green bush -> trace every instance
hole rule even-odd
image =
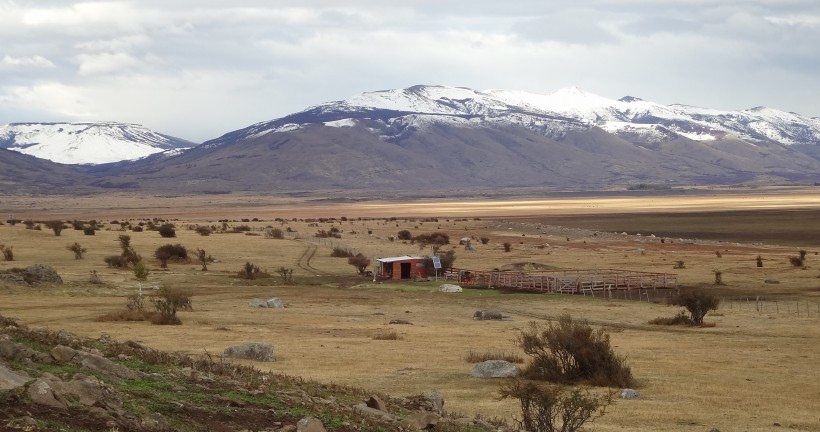
[[[686,290],[681,292],[677,295],[669,299],[670,304],[684,307],[689,312],[692,323],[699,326],[703,324],[703,320],[709,311],[717,310],[720,300],[713,294],[700,290]]]
[[[500,390],[501,399],[512,398],[518,400],[522,413],[522,418],[519,422],[519,429],[531,432],[574,432],[580,430],[584,424],[604,415],[607,407],[612,403],[614,394],[610,392],[606,395],[598,396],[579,389],[515,379],[505,383]]]

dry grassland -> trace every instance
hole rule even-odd
[[[77,200],[60,210],[57,202],[32,198],[30,208],[15,207],[18,218],[50,219],[55,214],[108,221],[115,218],[173,216],[186,221],[176,221],[178,238],[163,239],[154,230],[139,233],[117,231],[119,224],[92,236],[67,228],[56,238],[50,230],[28,230],[21,224],[0,226],[0,244],[13,245],[16,261],[0,262],[0,270],[44,262],[55,267],[67,283],[30,289],[0,284],[0,315],[16,317],[28,325],[61,328],[94,338],[104,332],[118,339],[134,339],[163,350],[219,354],[230,345],[252,341],[274,343],[278,361],[258,367],[333,383],[350,384],[400,396],[438,388],[446,396],[446,409],[511,419],[517,408],[510,401],[496,401],[498,381],[473,379],[468,376],[471,365],[463,360],[468,351],[518,350],[511,342],[517,331],[532,320],[538,321],[568,313],[611,329],[613,345],[626,356],[639,385],[642,397],[636,400],[619,400],[594,426],[595,431],[705,431],[714,427],[724,431],[768,431],[777,423],[792,430],[820,431],[820,256],[815,255],[819,247],[808,237],[806,270],[791,266],[787,257],[797,254],[799,239],[790,239],[788,247],[715,241],[681,241],[679,237],[662,242],[640,227],[640,219],[633,219],[630,230],[620,224],[618,231],[641,232],[643,236],[598,234],[591,230],[564,228],[573,225],[603,229],[606,222],[629,224],[628,217],[551,219],[535,215],[553,214],[547,207],[516,207],[512,202],[494,207],[481,203],[474,210],[454,202],[453,207],[466,216],[440,217],[438,221],[404,220],[405,214],[434,214],[424,203],[411,208],[394,204],[377,210],[367,206],[303,207],[303,213],[278,212],[276,205],[261,209],[252,206],[233,210],[206,202],[210,197],[186,200],[181,209],[164,208],[163,200],[128,203],[129,209],[84,208]],[[489,236],[490,243],[473,242],[475,253],[458,246],[456,267],[489,270],[513,263],[537,263],[561,268],[619,268],[640,271],[675,272],[683,285],[701,285],[728,299],[717,313],[706,318],[715,328],[659,327],[646,324],[652,317],[675,315],[676,307],[620,299],[466,289],[463,294],[435,292],[440,282],[373,283],[355,276],[346,259],[329,257],[332,245],[342,245],[371,256],[429,253],[418,246],[388,239],[402,228],[414,233],[447,231],[453,243],[466,236]],[[147,260],[152,272],[144,286],[165,285],[192,291],[194,311],[180,313],[183,326],[154,326],[144,322],[104,322],[94,320],[105,313],[123,308],[125,296],[136,292],[138,284],[130,271],[106,268],[102,257],[118,253],[117,237],[120,234],[130,234],[133,247],[147,259],[160,244],[181,243],[189,249],[204,248],[220,261],[201,272],[195,263],[171,264],[163,271],[154,259]],[[187,220],[202,224],[226,216],[235,227],[239,218],[259,217],[263,221],[246,223],[257,230],[267,225],[289,228],[309,238],[317,229],[341,228],[342,240],[272,240],[243,234],[212,234],[204,237],[184,228]],[[246,282],[235,275],[247,260],[271,271],[281,266],[295,269],[296,285],[284,285],[277,277]],[[397,221],[365,220],[319,223],[316,228],[303,221],[273,222],[274,217],[397,216]],[[290,306],[285,309],[249,309],[248,300],[257,298],[281,297]],[[473,321],[472,314],[477,309],[496,308],[511,316],[510,321]],[[88,249],[85,260],[75,260],[65,246],[76,241]],[[817,195],[796,195],[795,201],[817,211]],[[720,218],[704,218],[696,214],[705,230],[719,231]],[[373,340],[374,335],[393,329],[401,338],[397,340]],[[813,216],[788,219],[789,212],[782,212],[783,223],[800,226]],[[737,299],[763,297],[765,311],[756,311],[754,302],[738,302]],[[104,285],[92,285],[87,282],[91,270],[99,272]],[[715,269],[722,272],[726,286],[712,286]],[[487,218],[504,210],[526,218]],[[388,324],[393,319],[409,320],[413,325]],[[684,260],[686,268],[673,271],[673,263]],[[504,253],[502,243],[512,242],[512,252]],[[755,266],[755,256],[765,259],[762,269]],[[629,208],[606,208],[620,214]]]

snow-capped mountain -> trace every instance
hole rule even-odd
[[[14,123],[0,126],[0,147],[59,163],[68,164],[100,164],[138,159],[157,153],[188,148],[196,145],[187,141],[154,132],[140,125],[111,122],[94,122],[92,123]]]
[[[597,127],[633,142],[656,144],[678,137],[699,141],[711,141],[731,136],[751,142],[769,141],[786,144],[820,144],[820,119],[761,107],[738,111],[725,111],[677,104],[664,105],[629,96],[616,100],[592,94],[575,87],[565,88],[548,95],[509,90],[478,91],[465,88],[438,86],[414,86],[410,88],[363,93],[342,101],[326,103],[280,119],[256,124],[242,131],[245,136],[276,132],[292,131],[310,124],[343,127],[361,123],[375,129],[403,131],[410,127],[421,128],[432,123],[446,123],[468,125],[512,125],[522,126],[552,138],[561,138],[569,131]],[[214,140],[210,145],[218,144],[221,140]],[[385,134],[384,139],[395,138]]]

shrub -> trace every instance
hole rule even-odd
[[[691,318],[681,311],[673,317],[659,317],[651,320],[647,323],[654,325],[688,325],[690,326],[694,324]]]
[[[124,251],[130,248],[130,244],[131,238],[129,235],[122,234],[118,236],[118,241],[122,250]]]
[[[166,244],[159,247],[155,252],[161,252],[159,251],[167,252],[171,259],[178,261],[183,261],[188,260],[188,251],[183,245],[179,244]]]
[[[514,363],[524,363],[524,358],[520,355],[515,353],[503,351],[492,351],[482,352],[470,350],[465,356],[465,361],[469,363],[478,363],[490,360],[502,360]]]
[[[803,260],[805,260],[807,252],[807,251],[802,249],[798,251],[800,259]]]
[[[115,268],[124,268],[128,267],[129,263],[125,258],[119,255],[112,255],[104,258],[104,262],[110,267]]]
[[[481,244],[485,245],[489,243],[490,239],[490,238],[482,236],[480,239]]]
[[[337,232],[330,231],[330,232],[323,230],[318,230],[314,236],[318,238],[341,238],[341,234],[337,231]]]
[[[679,261],[675,261],[675,265],[673,265],[673,269],[683,269],[685,268],[685,264],[683,260],[677,260]]]
[[[289,284],[293,283],[293,268],[280,267],[275,271],[282,277],[284,284]]]
[[[75,219],[70,222],[74,230],[83,230],[84,228],[84,222],[80,221]]]
[[[371,260],[365,256],[361,253],[355,254],[355,256],[348,258],[348,264],[354,266],[358,272],[358,274],[362,276],[366,274],[367,268],[371,263]]]
[[[443,245],[450,243],[448,234],[441,232],[435,232],[428,234],[420,234],[414,237],[413,240],[424,245],[424,244]]]
[[[354,252],[347,248],[338,246],[335,246],[332,251],[330,255],[332,257],[343,257],[347,258],[355,256]]]
[[[194,229],[196,233],[202,236],[209,236],[212,232],[211,228],[206,226],[198,226]]]
[[[131,228],[132,232],[143,232],[144,230],[143,226],[138,225],[136,226],[132,226]]]
[[[182,323],[176,315],[178,309],[191,309],[191,302],[190,295],[180,290],[171,288],[163,287],[158,294],[157,298],[150,299],[157,312],[152,316],[151,321],[153,324],[164,325],[178,325]]]
[[[78,260],[83,259],[83,255],[87,252],[87,249],[82,247],[78,242],[76,242],[66,247],[68,248],[67,249],[73,252],[75,260]]]
[[[83,230],[84,235],[95,235],[96,229],[96,227],[84,227]]]
[[[239,276],[245,279],[249,279],[250,280],[265,276],[269,276],[268,274],[262,271],[259,267],[254,264],[250,262],[246,262],[242,269],[238,273]]]
[[[141,280],[146,280],[150,272],[142,260],[140,260],[134,264],[133,272],[136,279]]]
[[[173,224],[167,223],[166,224],[162,224],[158,229],[159,234],[164,238],[172,238],[176,237],[176,232],[175,227]]]
[[[55,220],[51,220],[53,221],[49,221],[45,222],[45,225],[53,231],[55,236],[60,236],[61,231],[65,228],[64,227],[63,221]]]
[[[515,379],[507,382],[500,389],[501,399],[510,398],[517,399],[522,410],[522,418],[519,422],[519,429],[534,432],[576,432],[587,422],[603,416],[607,407],[612,403],[614,393],[610,392],[606,395],[598,396],[579,389]]]
[[[756,266],[759,267],[763,267],[763,260],[761,255],[758,255],[756,258]]]
[[[213,257],[209,254],[203,249],[198,248],[195,252],[195,256],[202,268],[200,269],[203,271],[207,271],[207,264],[214,261]]]
[[[441,268],[445,270],[452,268],[455,261],[456,260],[455,251],[451,250],[445,253],[435,254],[439,259],[441,263]],[[429,257],[424,260],[423,264],[428,275],[434,275],[436,272],[433,262],[432,258]]]
[[[11,246],[7,246],[0,244],[0,252],[2,252],[3,257],[5,261],[13,261],[14,259],[14,254]]]
[[[615,354],[610,344],[609,334],[603,329],[593,330],[586,320],[574,321],[569,314],[564,314],[556,321],[552,321],[544,328],[533,322],[516,337],[516,342],[526,354],[532,357],[532,362],[525,368],[524,375],[530,379],[543,380],[564,384],[586,383],[591,385],[617,387],[629,387],[634,383],[630,368],[625,363],[624,358]]]
[[[507,242],[504,242],[503,244],[504,252],[510,252],[511,250],[511,243]]]
[[[713,271],[714,275],[714,285],[724,285],[722,278],[722,271],[716,270]]]
[[[408,241],[413,239],[412,233],[408,230],[401,230],[397,233],[396,237],[400,240],[406,240]]]
[[[670,304],[684,307],[689,312],[692,323],[699,326],[703,324],[703,320],[709,311],[717,310],[720,300],[715,296],[707,292],[700,290],[687,290],[681,292],[676,296],[669,299]]]
[[[393,330],[384,330],[386,331],[381,331],[372,336],[372,340],[400,340],[401,336],[397,332]]]
[[[722,253],[719,251],[715,251],[715,254],[717,258],[722,258]]]
[[[266,228],[264,232],[264,237],[267,239],[284,239],[284,233],[281,229],[277,228]]]
[[[804,259],[798,256],[790,256],[789,259],[790,263],[795,267],[803,267],[804,263]]]
[[[102,280],[95,269],[90,272],[89,283],[92,284],[102,284]]]

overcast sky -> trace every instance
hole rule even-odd
[[[461,0],[279,0],[273,1],[151,0],[95,2],[0,0],[0,124],[29,121],[122,121],[142,124],[156,131],[199,142],[260,121],[273,119],[324,102],[343,99],[362,92],[431,83],[480,89],[501,88],[548,94],[572,84],[610,99],[630,95],[665,104],[678,103],[724,109],[744,109],[760,105],[820,117],[820,0]]]

